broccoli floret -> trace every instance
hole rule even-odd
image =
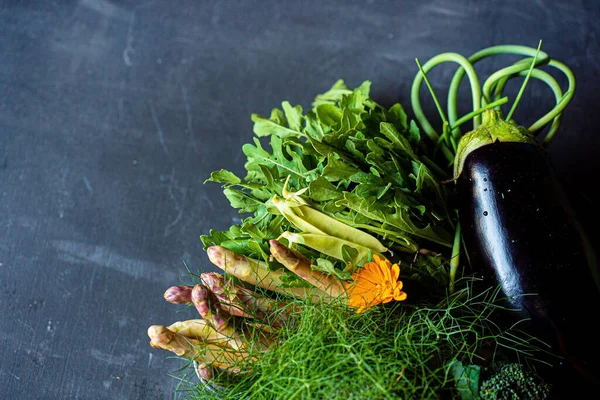
[[[522,365],[515,363],[508,363],[500,367],[499,371],[482,383],[480,390],[480,396],[481,400],[538,400],[549,399],[551,387],[532,371],[525,371]]]

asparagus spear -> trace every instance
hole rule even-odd
[[[208,256],[211,262],[228,273],[248,283],[282,294],[294,297],[300,299],[307,299],[311,301],[318,301],[326,295],[316,288],[282,288],[281,276],[283,272],[282,270],[273,271],[269,270],[265,262],[240,255],[228,249],[221,246],[212,246],[207,249]]]
[[[206,381],[211,381],[214,377],[215,376],[214,369],[210,364],[206,363],[199,363],[197,366],[198,373],[201,378]]]
[[[150,345],[154,348],[168,350],[179,356],[202,363],[210,364],[218,368],[225,369],[234,373],[241,373],[242,367],[257,360],[257,354],[252,354],[213,344],[204,344],[198,340],[188,338],[178,333],[172,331],[165,326],[159,325],[154,325],[148,328],[148,335],[150,338]]]
[[[306,281],[312,284],[325,293],[331,298],[324,297],[323,300],[327,301],[341,296],[346,296],[346,292],[343,283],[333,276],[322,272],[313,270],[311,267],[310,260],[299,253],[287,247],[274,239],[269,241],[271,255],[278,261],[288,269],[296,274]]]
[[[218,299],[217,305],[231,315],[239,316],[249,318],[254,317],[249,312],[252,311],[260,312],[260,307],[259,295],[253,292],[235,285],[230,281],[226,281],[222,275],[214,272],[201,273],[201,278],[203,282]],[[165,300],[172,304],[192,304],[192,295],[193,286],[173,286],[167,289],[164,294]],[[247,298],[252,297],[256,297],[256,302],[259,302],[258,306],[248,310],[248,312],[244,311],[247,307],[241,297]],[[244,290],[244,294],[240,293]]]
[[[240,296],[243,291],[250,292],[250,291],[234,284],[231,280],[226,280],[222,274],[211,272],[205,272],[200,275],[202,281],[218,299],[218,305],[231,315],[248,318],[254,318],[261,310],[257,307],[250,307],[246,305]],[[255,294],[256,298],[261,295]]]
[[[272,299],[236,284],[231,280],[227,280],[224,275],[213,272],[201,273],[201,279],[205,284],[215,295],[219,301],[219,306],[227,311],[232,315],[256,319],[273,327],[281,327],[290,319],[290,311],[293,310],[293,305],[286,301]]]
[[[174,304],[187,304],[191,303],[191,294],[193,287],[189,286],[182,285],[184,286],[173,286],[167,289],[164,294],[164,297],[167,302]]]
[[[215,299],[211,298],[211,293],[206,286],[197,283],[192,290],[192,301],[197,310],[204,320],[216,331],[227,337],[230,346],[235,349],[241,349],[247,346],[243,339],[243,332],[236,328],[234,321],[232,316],[226,313],[218,307],[215,307]]]
[[[185,357],[190,359],[194,359],[198,356],[196,348],[201,346],[201,342],[198,340],[189,338],[174,332],[162,325],[153,325],[148,328],[148,335],[151,339],[150,344],[153,348],[168,350],[181,357]]]
[[[248,371],[242,371],[238,373],[234,373],[228,370],[220,368],[208,363],[198,363],[196,367],[199,375],[201,379],[205,381],[209,384],[211,389],[216,387],[222,389],[238,381],[239,381],[240,376]]]
[[[194,320],[178,321],[168,326],[169,330],[184,336],[190,339],[198,340],[203,343],[212,343],[224,346],[228,345],[228,338],[224,335],[214,329],[203,319],[192,319]]]

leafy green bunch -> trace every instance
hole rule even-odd
[[[273,109],[269,118],[252,113],[254,142],[244,146],[246,176],[242,178],[227,170],[214,171],[207,181],[221,183],[231,206],[246,215],[240,223],[223,232],[211,230],[209,235],[200,236],[206,250],[210,245],[220,245],[243,255],[264,260],[275,270],[281,267],[268,257],[268,240],[280,237],[285,232],[299,232],[298,227],[290,223],[274,203],[286,193],[302,194],[303,202],[342,223],[373,235],[398,259],[405,259],[415,277],[432,278],[445,285],[448,277],[440,253],[451,247],[456,220],[453,212],[448,207],[448,191],[440,182],[448,176],[431,158],[433,152],[428,149],[415,122],[410,120],[400,103],[386,109],[369,98],[371,82],[366,81],[352,90],[339,79],[331,89],[315,98],[311,109],[304,113],[300,105],[293,106],[284,100],[281,109]],[[352,260],[358,250],[351,244],[342,248],[341,257],[332,257],[300,244],[298,250],[315,262],[312,267],[345,279],[352,270]],[[303,285],[289,273],[287,285]]]

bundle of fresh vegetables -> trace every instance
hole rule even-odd
[[[581,378],[581,384],[595,384],[599,373],[594,361],[599,352],[587,316],[589,306],[600,305],[595,258],[566,200],[542,146],[549,144],[559,126],[561,114],[575,92],[572,71],[538,49],[512,45],[487,48],[467,58],[455,53],[439,54],[422,66],[412,85],[412,106],[417,122],[410,120],[400,104],[385,108],[369,97],[370,81],[350,90],[341,80],[314,101],[308,113],[286,101],[267,118],[253,114],[255,143],[244,145],[246,176],[242,178],[224,169],[212,173],[208,181],[222,183],[227,200],[246,217],[226,232],[213,231],[201,237],[210,260],[225,273],[203,272],[192,285],[169,287],[164,298],[171,303],[195,305],[202,319],[149,327],[151,345],[193,361],[199,377],[221,387],[216,397],[273,398],[311,397],[342,398],[434,398],[459,396],[463,399],[502,398],[499,382],[512,382],[535,398],[548,398],[551,387],[533,374],[536,370],[555,384],[555,373]],[[510,120],[529,78],[542,80],[554,91],[557,107],[527,129]],[[460,64],[450,87],[446,116],[426,76],[433,67],[448,60]],[[518,54],[530,57],[491,74],[482,87],[472,64],[496,54]],[[428,85],[443,122],[439,134],[423,114],[419,99],[423,80]],[[457,109],[458,90],[465,72],[471,84],[473,111],[459,119]],[[509,79],[526,76],[506,118],[502,116],[503,91]],[[570,82],[566,94],[543,66],[557,67]],[[463,136],[460,126],[472,120],[474,129]],[[527,383],[514,379],[526,367]],[[550,124],[542,141],[534,135]],[[512,378],[491,377],[495,370]],[[211,397],[208,388],[197,396]],[[560,382],[553,393],[563,393]]]

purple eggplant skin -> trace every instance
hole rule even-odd
[[[518,319],[529,319],[525,326],[532,333],[554,347],[574,370],[596,384],[600,379],[600,329],[597,325],[600,314],[600,297],[599,272],[595,252],[584,232],[552,165],[549,154],[539,146],[531,143],[501,142],[497,141],[472,150],[465,158],[461,173],[456,179],[456,187],[460,222],[463,229],[463,238],[473,269],[484,281],[498,285],[509,306],[515,310],[509,313],[514,321]]]

